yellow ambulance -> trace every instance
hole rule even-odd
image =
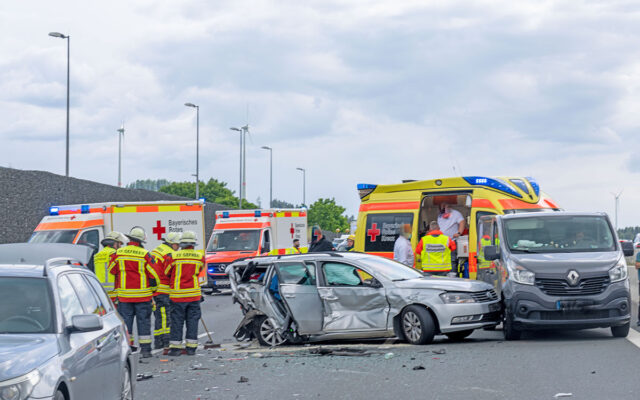
[[[465,233],[456,239],[458,264],[468,266],[464,275],[472,279],[478,279],[493,283],[496,282],[495,269],[477,252],[484,245],[496,245],[492,224],[492,215],[526,212],[556,211],[561,208],[546,194],[540,190],[538,183],[531,177],[495,177],[467,176],[417,181],[406,181],[402,183],[386,185],[358,184],[358,190],[361,201],[357,223],[355,250],[389,258],[393,258],[394,245],[404,224],[408,224],[412,227],[411,243],[414,250],[420,239],[428,230],[429,222],[437,221],[443,203],[460,212],[466,222]]]

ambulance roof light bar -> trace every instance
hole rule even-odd
[[[505,183],[497,179],[485,177],[475,176],[462,177],[466,181],[471,185],[479,186],[483,186],[495,189],[503,192],[518,198],[522,198],[522,195],[509,186]]]
[[[540,188],[537,182],[534,178],[530,177],[525,177],[529,182],[536,196],[539,196],[540,190]]]
[[[359,194],[359,196],[361,199],[365,197],[371,193],[376,189],[377,185],[373,184],[366,184],[362,183],[357,185],[357,189]]]
[[[52,215],[59,215],[59,207],[55,206],[51,206],[49,210],[49,214]]]

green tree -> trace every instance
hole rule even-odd
[[[227,188],[227,183],[219,181],[215,179],[210,179],[206,183],[201,181],[200,184],[200,196],[205,198],[209,202],[220,204],[232,208],[238,208],[238,200],[233,191]],[[195,198],[195,182],[173,182],[161,188],[161,192],[189,198]],[[259,208],[254,204],[249,202],[243,198],[242,208],[246,209]]]
[[[272,202],[272,208],[295,208],[297,207],[293,204],[286,201],[275,199],[273,199]]]
[[[334,198],[328,199],[321,198],[309,206],[308,211],[308,221],[309,225],[319,225],[323,230],[334,231],[337,229],[344,231],[349,228],[348,218],[344,215],[343,215],[346,210],[344,207],[337,205]]]
[[[134,189],[141,189],[155,191],[159,191],[162,187],[167,185],[171,182],[165,179],[151,180],[153,179],[146,179],[144,180],[137,180],[133,183],[128,184],[125,188]]]

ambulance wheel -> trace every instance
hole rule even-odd
[[[630,330],[630,324],[629,322],[625,324],[620,326],[613,326],[611,327],[611,331],[613,336],[619,338],[627,337]]]
[[[473,333],[473,329],[469,330],[459,331],[447,333],[446,336],[452,341],[461,341]]]
[[[416,305],[411,305],[404,309],[401,318],[402,333],[406,339],[410,344],[419,345],[427,344],[432,342],[435,334],[435,325],[432,317],[429,311],[424,307]]]
[[[262,315],[257,317],[254,324],[255,328],[255,335],[258,339],[259,343],[263,346],[268,346],[272,347],[281,345],[286,341],[270,319],[266,315]]]
[[[519,340],[521,336],[522,331],[514,327],[513,316],[507,311],[505,311],[503,319],[503,331],[504,339],[508,341],[515,340]]]

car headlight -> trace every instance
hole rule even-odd
[[[509,260],[507,263],[507,268],[509,272],[510,279],[517,283],[528,285],[534,285],[535,279],[535,273],[532,272],[521,266],[514,263],[514,262]]]
[[[628,271],[626,261],[623,256],[614,267],[609,270],[609,277],[611,282],[615,282],[627,279],[628,275]]]
[[[40,380],[40,374],[38,370],[34,370],[28,374],[2,382],[0,382],[0,400],[23,400],[28,398],[36,385]]]
[[[456,304],[473,303],[477,302],[470,294],[461,292],[446,292],[441,294],[440,293],[440,297],[445,304]]]

